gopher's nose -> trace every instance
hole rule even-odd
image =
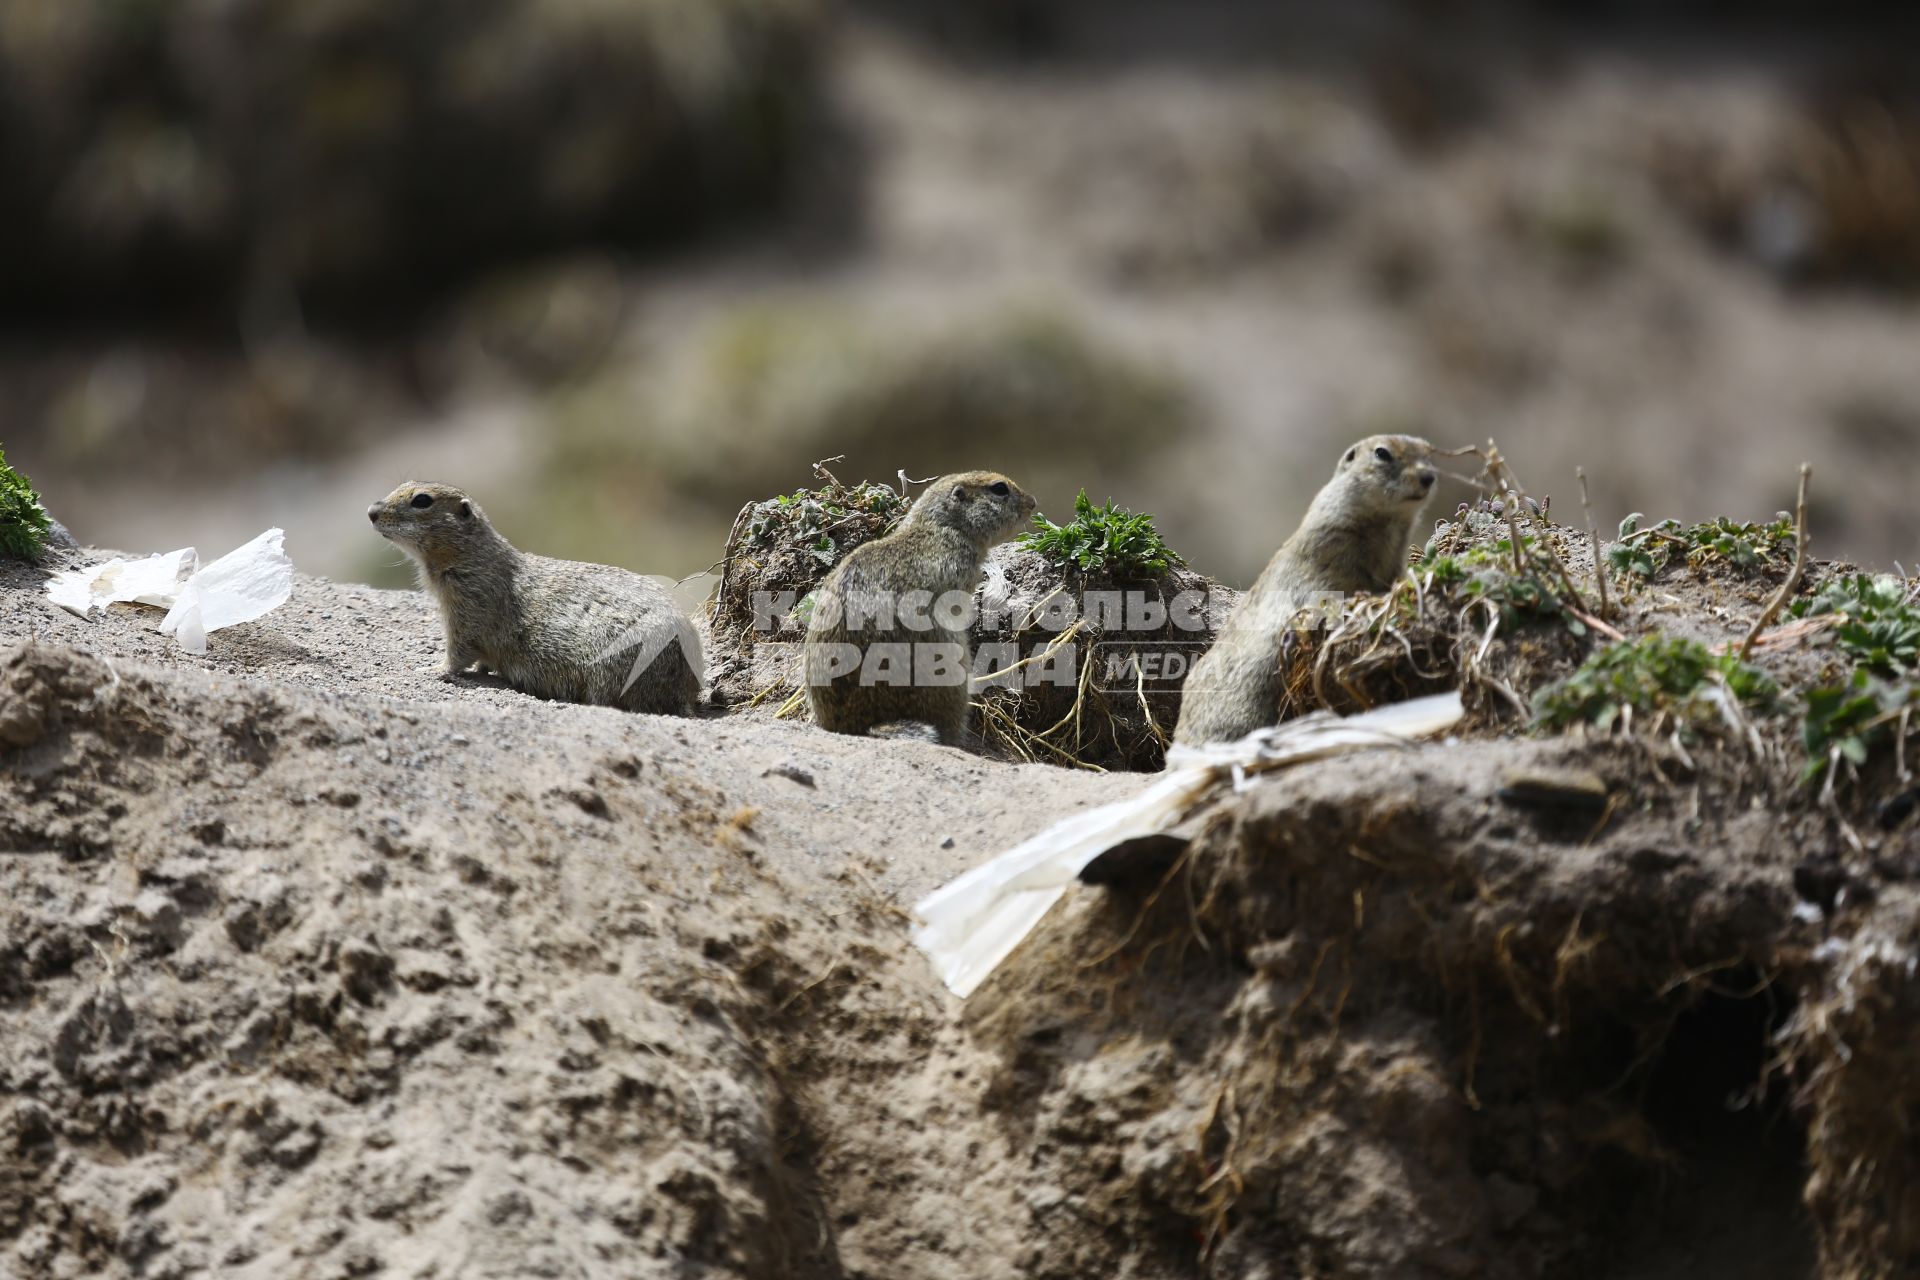
[[[1436,475],[1433,471],[1422,472],[1420,482],[1423,491],[1430,491],[1436,482]]]
[[[381,509],[381,504],[377,502],[369,505],[367,512],[370,521],[377,523],[378,516]]]

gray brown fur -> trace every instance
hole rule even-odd
[[[1415,521],[1436,480],[1428,442],[1411,436],[1380,435],[1359,441],[1343,454],[1332,479],[1318,492],[1298,529],[1276,553],[1241,602],[1217,644],[1197,662],[1187,681],[1175,740],[1190,744],[1234,740],[1277,721],[1281,694],[1281,644],[1291,618],[1320,595],[1386,591],[1403,571]]]
[[[1034,513],[1036,501],[1003,475],[991,472],[965,472],[942,477],[928,486],[893,532],[853,550],[829,574],[817,592],[806,641],[806,688],[816,723],[837,733],[900,735],[911,725],[927,725],[943,744],[969,746],[970,685],[862,684],[859,672],[831,675],[831,651],[849,643],[865,654],[872,644],[956,644],[970,657],[967,632],[933,620],[928,629],[910,629],[899,618],[851,628],[848,603],[883,598],[896,601],[910,592],[926,592],[934,601],[949,593],[963,593],[971,601],[990,547],[1018,533]]]
[[[422,588],[438,602],[447,642],[446,675],[453,676],[476,666],[500,676],[512,687],[539,697],[661,714],[690,715],[700,688],[697,639],[664,590],[641,576],[616,567],[554,559],[520,552],[495,530],[478,504],[460,490],[441,484],[406,482],[367,510],[375,529],[414,558]],[[665,644],[635,678],[634,663],[651,643]]]

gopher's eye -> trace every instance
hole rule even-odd
[[[1374,451],[1375,457],[1384,462],[1389,462],[1393,461],[1393,454],[1386,446],[1379,446]]]
[[[1005,482],[996,482],[990,488],[990,492],[997,496],[1008,496],[1010,492],[1009,485]]]
[[[424,509],[429,507],[433,504],[434,500],[433,496],[425,493],[421,493],[415,495],[411,502],[411,506],[417,509]]]

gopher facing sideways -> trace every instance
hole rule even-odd
[[[804,673],[815,722],[836,733],[859,734],[896,725],[928,725],[946,745],[963,746],[969,742],[968,633],[942,620],[938,609],[923,612],[916,629],[894,610],[907,596],[922,593],[931,601],[963,595],[970,604],[990,547],[1016,533],[1037,509],[1035,500],[1001,474],[981,471],[947,475],[932,482],[892,533],[854,549],[827,576],[816,595],[806,640]],[[867,656],[870,646],[884,643],[903,650],[909,667],[932,646],[959,647],[961,673],[943,683],[920,683],[910,670],[899,673],[900,683],[872,683],[866,664],[847,670],[848,654]]]
[[[439,604],[447,637],[447,676],[479,664],[523,692],[542,697],[660,714],[691,715],[702,677],[688,661],[700,652],[690,626],[658,585],[621,568],[549,558],[520,552],[493,528],[482,509],[459,489],[440,484],[406,482],[367,510],[375,529],[416,560],[421,585]],[[651,661],[635,675],[634,667],[651,652]]]
[[[1342,457],[1331,480],[1317,494],[1298,529],[1276,553],[1240,603],[1219,641],[1195,665],[1188,680],[1174,740],[1189,744],[1234,740],[1277,721],[1281,694],[1281,640],[1293,615],[1323,593],[1384,592],[1402,572],[1416,517],[1436,482],[1429,442],[1410,436],[1380,435],[1357,442]]]

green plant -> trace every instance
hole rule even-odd
[[[1058,526],[1039,513],[1033,517],[1034,530],[1021,538],[1021,545],[1060,565],[1072,565],[1084,570],[1104,569],[1117,574],[1160,575],[1171,566],[1185,561],[1167,546],[1155,528],[1151,514],[1128,512],[1109,502],[1096,508],[1082,489],[1075,503],[1075,520]]]
[[[1889,726],[1920,699],[1920,690],[1911,685],[1890,683],[1876,678],[1866,667],[1858,667],[1845,683],[1813,689],[1808,694],[1802,736],[1808,759],[1802,781],[1810,781],[1821,776],[1830,764],[1843,759],[1856,767],[1865,764],[1872,748],[1887,736]]]
[[[1573,635],[1584,636],[1589,628],[1570,610],[1566,582],[1550,550],[1539,535],[1520,535],[1520,568],[1516,568],[1512,537],[1481,534],[1483,539],[1443,555],[1438,535],[1429,542],[1414,565],[1414,574],[1446,592],[1449,598],[1484,601],[1498,610],[1502,632],[1524,624],[1558,621]]]
[[[1681,538],[1692,546],[1687,559],[1691,566],[1719,560],[1748,570],[1768,561],[1791,562],[1797,545],[1793,517],[1781,512],[1774,521],[1766,523],[1737,523],[1723,516],[1682,530]]]
[[[1437,555],[1428,550],[1416,567],[1429,575],[1434,585],[1449,586],[1465,581],[1469,575],[1468,570],[1460,557]]]
[[[1528,570],[1520,574],[1512,571],[1513,551],[1510,536],[1476,544],[1454,555],[1440,555],[1430,546],[1417,563],[1415,571],[1430,574],[1433,584],[1444,587],[1458,586],[1466,598],[1485,600],[1498,609],[1503,631],[1524,623],[1560,618],[1574,635],[1585,635],[1587,627],[1566,612],[1562,589],[1556,585],[1552,561],[1533,536],[1521,535],[1521,551]]]
[[[1834,579],[1812,598],[1795,602],[1788,612],[1798,618],[1838,615],[1842,620],[1834,630],[1836,645],[1856,663],[1885,676],[1920,664],[1920,609],[1914,606],[1907,583],[1891,575],[1855,574]]]
[[[1776,709],[1779,688],[1764,671],[1739,661],[1734,655],[1715,655],[1697,641],[1657,633],[1612,645],[1589,658],[1570,676],[1539,691],[1534,698],[1534,728],[1563,729],[1575,723],[1587,723],[1605,731],[1627,715],[1670,711],[1688,721],[1713,712],[1710,704],[1700,696],[1703,686],[1716,682],[1740,703],[1766,713]]]
[[[4,452],[0,450],[0,555],[25,559],[36,558],[43,549],[51,528],[51,519],[27,477],[6,463]]]
[[[745,538],[754,545],[767,546],[777,539],[805,549],[825,566],[832,566],[847,548],[848,540],[835,540],[834,532],[860,524],[866,532],[877,526],[882,534],[905,513],[906,500],[890,487],[864,481],[850,487],[832,483],[818,492],[803,488],[756,504],[749,515]],[[879,534],[868,532],[868,538]]]
[[[1697,568],[1716,563],[1725,563],[1745,572],[1769,563],[1789,563],[1795,554],[1796,540],[1793,517],[1781,512],[1771,523],[1735,522],[1725,516],[1687,527],[1670,518],[1644,530],[1638,528],[1644,514],[1636,512],[1623,519],[1619,527],[1619,539],[1605,551],[1608,564],[1619,575],[1649,579],[1669,564],[1677,551],[1689,566]]]

